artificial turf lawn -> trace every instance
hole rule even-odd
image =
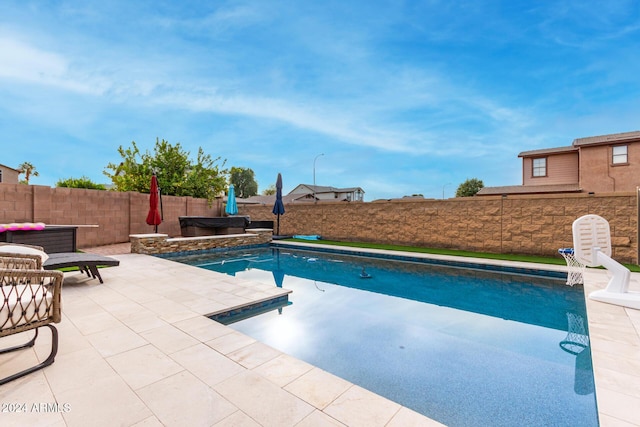
[[[558,253],[558,257],[546,257],[530,255],[510,254],[499,254],[467,251],[435,248],[429,248],[410,246],[369,243],[365,242],[347,242],[324,240],[309,240],[292,238],[284,240],[287,241],[315,244],[322,244],[338,246],[356,247],[360,248],[390,250],[445,255],[491,259],[547,264],[566,265],[565,260]],[[640,266],[632,264],[625,264],[625,266],[634,272],[640,272]]]

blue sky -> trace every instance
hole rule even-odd
[[[108,163],[121,161],[116,148],[136,142],[143,151],[152,149],[157,138],[180,144],[195,157],[198,147],[214,157],[226,159],[226,165],[253,168],[261,193],[282,172],[285,193],[300,183],[312,184],[314,160],[317,185],[364,188],[366,201],[420,193],[429,198],[452,197],[457,186],[468,178],[481,178],[487,186],[522,184],[520,151],[570,145],[574,138],[640,130],[640,1],[408,1],[352,0],[346,1],[260,0],[250,1],[76,0],[1,0],[0,9],[0,163],[14,167],[25,161],[33,163],[40,175],[30,183],[54,186],[59,179],[86,176],[96,182],[109,183],[103,172]]]

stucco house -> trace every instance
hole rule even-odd
[[[257,195],[246,198],[237,198],[237,204],[239,205],[244,204],[249,205],[253,204],[266,205],[274,205],[276,196],[274,195]],[[287,194],[282,197],[284,205],[286,204],[303,201],[309,201],[311,200],[304,195],[299,194],[295,195]]]
[[[318,201],[363,201],[364,191],[361,187],[338,188],[327,186],[317,186],[305,184],[300,184],[288,193],[290,195],[306,195],[313,200],[314,195]]]
[[[19,184],[19,177],[20,171],[2,164],[0,164],[0,183],[15,184]]]
[[[574,139],[571,146],[542,149],[522,152],[517,156],[522,158],[522,185],[494,187],[485,187],[478,192],[477,196],[521,194],[562,193],[572,192],[603,193],[635,191],[640,184],[640,131],[630,132]]]
[[[284,204],[299,202],[310,202],[314,200],[314,194],[317,202],[328,201],[363,201],[364,191],[361,187],[343,188],[339,188],[323,186],[316,186],[304,184],[300,184],[283,197]],[[254,196],[244,199],[238,199],[237,204],[273,204],[275,201],[275,195],[269,196]]]

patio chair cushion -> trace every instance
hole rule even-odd
[[[28,246],[22,245],[0,245],[0,253],[9,253],[25,255],[40,255],[43,264],[50,256],[45,252]]]
[[[4,329],[19,326],[44,319],[52,315],[50,312],[53,306],[53,297],[51,293],[47,291],[47,288],[39,284],[22,284],[18,285],[0,286],[0,293],[3,293],[2,307],[0,307],[0,329]]]
[[[51,333],[51,349],[49,354],[44,360],[37,364],[0,379],[0,386],[50,365],[54,362],[58,347],[58,332],[53,323],[61,322],[61,290],[64,277],[62,272],[37,269],[9,269],[1,268],[0,273],[0,337],[8,336],[34,330],[36,334],[26,343],[6,348],[0,348],[0,355],[34,346],[40,327],[47,327]]]

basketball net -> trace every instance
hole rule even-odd
[[[573,248],[562,248],[557,250],[563,257],[565,259],[568,269],[568,274],[566,284],[572,286],[576,284],[584,284],[583,274],[586,266],[576,259]]]

